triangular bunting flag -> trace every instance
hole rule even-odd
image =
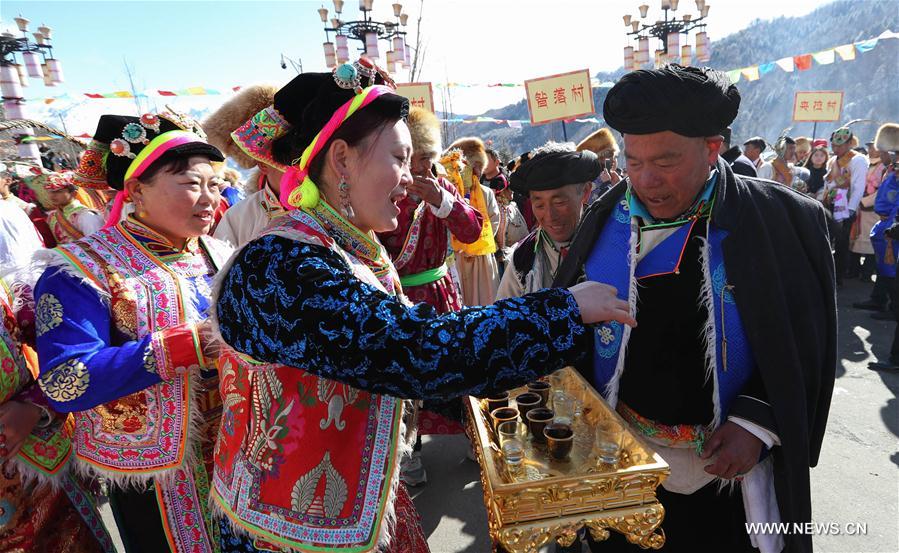
[[[741,71],[740,69],[736,69],[727,72],[727,75],[732,84],[736,84],[740,79]]]
[[[855,45],[859,52],[864,53],[869,51],[875,48],[879,39],[874,38],[876,39],[872,39],[856,43]]]
[[[741,70],[741,74],[749,81],[754,81],[759,79],[759,66],[754,66],[752,67],[748,67]]]
[[[794,56],[793,59],[797,70],[802,71],[810,69],[812,64],[812,54],[805,54],[803,55]]]
[[[834,48],[829,50],[822,51],[812,54],[812,56],[817,64],[821,65],[832,64],[835,60],[835,52]]]
[[[764,75],[772,71],[776,66],[776,62],[770,62],[768,63],[760,64],[758,68],[759,68],[759,74]]]
[[[852,44],[847,44],[835,48],[836,53],[839,54],[840,58],[845,61],[850,61],[855,59],[855,46]]]
[[[774,63],[785,72],[794,72],[794,61],[792,57],[787,57],[778,60]]]

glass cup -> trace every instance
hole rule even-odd
[[[501,423],[508,421],[514,421],[519,417],[519,413],[518,409],[511,407],[503,407],[492,410],[490,414],[493,421],[494,431],[498,428]]]
[[[520,440],[524,433],[524,425],[516,420],[501,422],[497,427],[498,439],[501,447],[507,440]]]
[[[565,380],[563,376],[564,369],[560,369],[552,373],[546,377],[550,384],[553,389],[557,389],[561,388],[564,384]]]
[[[521,421],[525,423],[527,422],[526,416],[527,412],[534,408],[540,407],[541,401],[541,397],[539,394],[531,392],[526,392],[516,396],[515,401],[520,414]]]
[[[506,440],[501,447],[503,458],[506,465],[510,472],[514,473],[519,471],[523,465],[524,457],[524,448],[520,439],[516,438],[512,438]]]
[[[537,393],[541,398],[541,407],[546,407],[548,402],[551,386],[548,382],[537,380],[539,381],[532,382],[527,385],[528,392]]]
[[[553,394],[553,409],[555,413],[554,422],[570,426],[574,420],[575,408],[575,399],[563,391],[557,389]]]
[[[551,422],[554,416],[553,410],[543,407],[539,407],[530,410],[527,414],[528,425],[533,441],[540,443],[545,443],[546,439],[543,433],[544,428]]]
[[[598,422],[595,427],[595,432],[596,444],[598,452],[598,458],[601,463],[613,465],[619,461],[623,434],[623,430],[620,424],[614,420],[604,420]]]
[[[547,441],[548,449],[550,456],[556,460],[565,460],[569,455],[572,449],[574,433],[570,425],[553,422],[544,428],[544,435]]]

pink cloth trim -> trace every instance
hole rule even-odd
[[[165,153],[173,148],[184,144],[202,141],[193,134],[179,134],[179,135],[172,138],[155,147],[135,168],[130,167],[125,176],[125,180],[132,178],[138,178],[160,157]],[[148,147],[153,147],[151,143]]]
[[[102,229],[107,229],[116,225],[120,221],[127,193],[123,190],[117,192],[108,219]]]
[[[327,123],[313,140],[311,153],[305,159],[305,163],[301,160],[300,166],[292,166],[282,175],[280,190],[280,202],[288,210],[296,209],[289,204],[288,200],[292,191],[299,186],[308,175],[308,168],[312,161],[344,121],[353,114],[348,112],[356,99],[355,95],[340,107],[331,117]],[[381,95],[395,92],[392,88],[382,85],[375,85],[363,91],[366,96],[356,110],[362,109]]]

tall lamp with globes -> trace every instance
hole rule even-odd
[[[342,21],[344,0],[333,0],[335,17],[329,19],[329,10],[323,6],[317,10],[322,21],[325,25],[326,41],[323,45],[327,68],[332,68],[349,61],[349,40],[361,41],[360,51],[392,73],[411,67],[411,60],[409,49],[406,43],[406,28],[409,16],[402,11],[403,6],[399,3],[392,4],[395,21],[376,22],[372,17],[373,0],[359,0],[361,19],[354,21]],[[388,49],[385,53],[385,57],[382,61],[379,43],[381,40],[387,41]]]
[[[710,7],[705,0],[694,0],[698,14],[683,13],[678,17],[679,0],[660,0],[661,18],[651,23],[649,15],[650,6],[644,3],[638,7],[639,17],[628,14],[623,16],[624,25],[628,30],[626,34],[634,42],[624,48],[624,68],[628,71],[644,68],[649,65],[659,67],[667,63],[678,63],[682,65],[689,65],[694,61],[702,63],[710,61],[710,50],[706,24]],[[650,53],[650,43],[654,38],[659,41],[652,57]],[[695,31],[695,50],[690,44],[690,34]],[[680,36],[684,34],[683,45]]]
[[[7,119],[27,119],[22,88],[29,86],[28,77],[43,79],[45,86],[51,87],[64,81],[61,62],[54,56],[51,42],[53,29],[42,24],[32,35],[33,41],[28,35],[29,20],[20,15],[13,19],[22,37],[9,30],[0,32],[0,87],[5,115]],[[33,158],[39,164],[40,155],[37,147],[33,141],[24,141],[28,137],[33,136],[33,130],[26,128],[13,131],[20,158]]]

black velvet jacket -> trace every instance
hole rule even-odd
[[[817,464],[829,410],[837,362],[835,282],[834,268],[824,210],[819,204],[783,186],[766,181],[735,175],[727,163],[719,157],[717,193],[712,219],[715,225],[729,232],[722,245],[729,280],[758,368],[759,377],[782,445],[772,449],[776,493],[782,519],[785,523],[811,521],[809,468]],[[584,263],[608,217],[625,192],[628,181],[622,181],[590,206],[583,218],[565,260],[559,270],[554,286],[567,287],[584,278]],[[812,551],[811,536],[787,534],[785,552]]]

